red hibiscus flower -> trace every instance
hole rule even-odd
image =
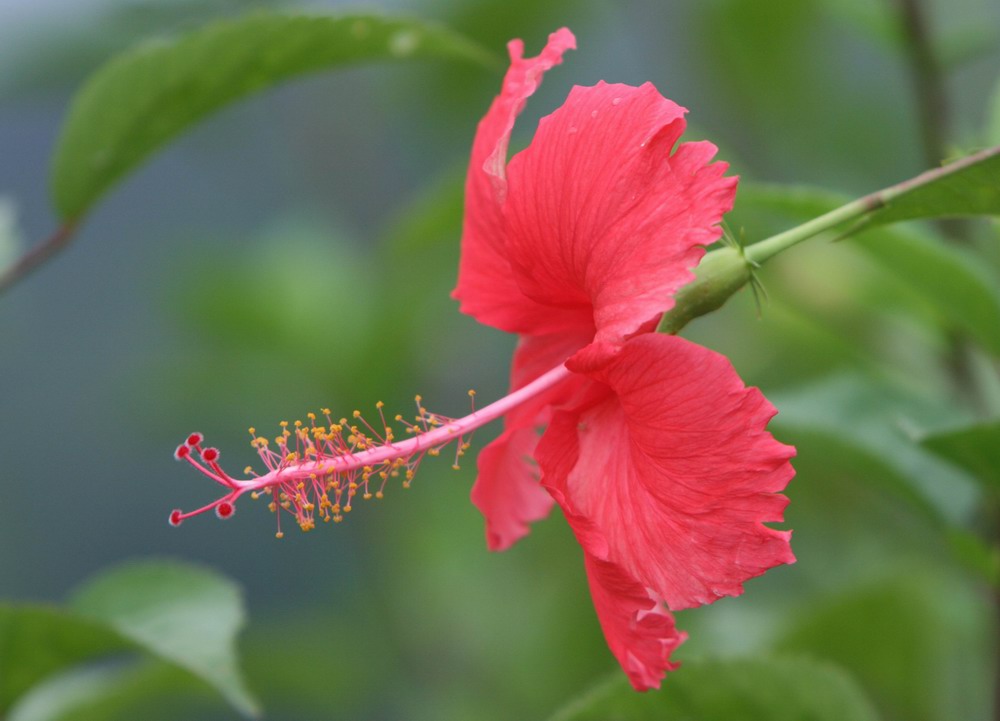
[[[307,532],[320,520],[340,522],[358,499],[380,498],[393,477],[409,487],[423,458],[456,442],[455,468],[468,447],[467,438],[476,428],[505,417],[502,435],[481,452],[472,499],[486,517],[488,545],[496,551],[510,546],[558,502],[582,547],[593,600],[609,646],[637,689],[656,687],[672,664],[670,654],[684,639],[670,612],[742,593],[742,582],[780,564],[793,562],[788,533],[763,525],[781,521],[787,499],[779,493],[792,477],[792,448],[776,442],[765,429],[775,410],[756,389],[746,388],[725,357],[677,337],[653,332],[661,315],[673,307],[675,293],[690,280],[706,246],[719,238],[721,217],[732,205],[737,179],[724,177],[725,163],[709,163],[717,149],[707,142],[676,144],[684,129],[683,110],[652,88],[607,84],[573,89],[564,105],[542,121],[530,146],[507,162],[508,139],[515,119],[545,73],[576,40],[565,28],[553,34],[540,56],[525,60],[519,40],[509,44],[512,61],[501,92],[478,127],[470,163],[458,285],[454,293],[463,310],[485,323],[519,335],[509,395],[458,420],[428,412],[418,396],[415,423],[395,415],[396,431],[377,403],[378,421],[371,423],[358,411],[337,421],[327,408],[283,428],[273,443],[249,429],[266,472],[238,480],[222,468],[218,449],[204,446],[201,433],[191,433],[174,454],[219,485],[223,495],[197,510],[169,514],[172,526],[209,511],[230,519],[241,497],[266,498],[279,523],[285,513]]]
[[[656,687],[671,667],[670,654],[684,639],[669,611],[697,606],[742,593],[743,582],[777,565],[794,561],[787,533],[763,525],[782,520],[787,498],[779,494],[791,478],[793,449],[776,441],[764,428],[775,411],[757,389],[745,387],[727,359],[681,338],[653,332],[661,315],[673,306],[675,292],[689,281],[706,245],[720,238],[719,220],[732,206],[738,179],[724,176],[726,163],[709,163],[717,148],[708,142],[676,143],[685,129],[684,109],[661,96],[651,84],[574,87],[563,106],[541,121],[530,145],[507,162],[508,144],[514,121],[544,75],[576,41],[564,28],[552,34],[540,56],[524,59],[521,41],[510,42],[511,63],[500,93],[479,125],[468,172],[461,262],[455,295],[464,311],[487,325],[520,335],[511,376],[512,390],[522,389],[562,363],[571,372],[507,413],[503,434],[480,453],[472,500],[486,517],[487,543],[492,550],[507,549],[558,502],[582,547],[592,596],[608,645],[637,689]]]

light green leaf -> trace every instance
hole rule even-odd
[[[989,422],[971,425],[944,432],[929,435],[920,440],[923,447],[969,471],[987,487],[1000,492],[1000,419]]]
[[[552,717],[549,721],[686,721],[690,720],[761,721],[876,721],[878,715],[856,683],[845,673],[833,665],[796,657],[716,661],[685,661],[680,670],[669,675],[660,691],[637,694],[621,673]]]
[[[246,688],[237,664],[235,637],[244,622],[245,614],[239,589],[231,582],[208,570],[172,562],[163,561],[126,564],[86,584],[73,598],[72,607],[82,615],[107,623],[122,635],[160,658],[172,662],[211,684],[239,710],[247,715],[256,715],[259,711],[257,703]]]
[[[160,147],[199,120],[237,100],[302,74],[359,62],[411,58],[449,58],[491,64],[492,57],[470,41],[444,28],[415,20],[366,15],[326,16],[261,13],[235,20],[220,21],[166,43],[146,44],[113,60],[97,71],[75,97],[57,146],[51,180],[54,203],[63,221],[77,221],[105,191]]]
[[[851,242],[886,270],[926,298],[955,326],[967,332],[994,354],[1000,354],[1000,297],[997,280],[991,276],[984,266],[960,248],[937,241],[912,229],[900,228],[873,228]],[[759,209],[782,213],[790,219],[808,219],[820,215],[844,204],[849,199],[839,194],[813,188],[759,184],[745,184],[740,191],[740,202],[749,204]],[[997,183],[997,199],[1000,204],[1000,183]],[[1000,165],[995,171],[1000,179]]]

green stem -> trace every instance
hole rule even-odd
[[[741,249],[724,248],[709,252],[695,270],[696,279],[676,293],[674,307],[663,316],[658,327],[659,332],[676,334],[691,320],[719,308],[738,290],[753,279],[754,270],[772,257],[806,240],[827,232],[842,228],[849,222],[856,221],[840,233],[840,238],[848,237],[876,222],[874,214],[898,199],[929,184],[1000,154],[1000,145],[963,158],[950,164],[927,171],[915,177],[865,196],[793,228]]]
[[[1000,154],[1000,145],[965,157],[947,165],[927,171],[913,178],[872,193],[796,227],[745,248],[745,256],[752,264],[761,264],[772,257],[797,244],[821,233],[835,229],[850,221],[861,219],[887,206],[893,201],[922,187]],[[867,225],[863,224],[846,232],[845,237]]]

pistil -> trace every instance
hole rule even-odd
[[[175,451],[175,458],[186,461],[201,473],[225,488],[227,492],[213,502],[193,511],[174,510],[169,517],[171,525],[179,525],[187,518],[211,511],[222,519],[234,515],[236,501],[247,492],[253,497],[270,496],[269,508],[278,516],[278,538],[282,537],[280,522],[282,510],[291,513],[302,530],[312,530],[317,519],[339,522],[352,508],[352,501],[360,493],[363,499],[382,498],[388,479],[402,476],[402,486],[408,488],[424,455],[437,456],[446,445],[457,443],[454,469],[467,448],[473,432],[565,379],[571,374],[563,364],[499,400],[458,419],[432,413],[423,408],[421,396],[416,397],[418,413],[413,424],[396,415],[395,419],[411,437],[397,441],[393,428],[386,422],[381,401],[376,404],[383,429],[380,433],[355,410],[353,417],[359,424],[352,424],[344,417],[335,422],[326,408],[321,413],[329,423],[317,425],[317,414],[308,414],[308,424],[296,420],[293,430],[283,421],[281,434],[273,441],[279,450],[273,451],[267,438],[257,436],[251,427],[252,444],[268,470],[257,476],[249,466],[244,472],[252,478],[235,479],[220,466],[218,449],[203,446],[203,436],[198,433],[191,434]]]

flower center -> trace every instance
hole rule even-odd
[[[271,442],[250,427],[251,442],[268,472],[258,476],[249,465],[244,471],[248,479],[235,479],[220,467],[218,449],[204,446],[201,433],[193,433],[175,450],[175,458],[185,461],[227,490],[222,497],[192,512],[172,511],[168,519],[175,527],[188,518],[213,510],[220,519],[233,516],[237,499],[249,492],[254,499],[269,495],[269,509],[278,516],[277,538],[282,538],[281,513],[288,512],[304,532],[313,529],[317,520],[340,522],[358,495],[363,499],[382,498],[391,478],[401,478],[402,487],[409,487],[424,456],[437,456],[445,447],[455,442],[455,469],[468,447],[473,432],[571,375],[562,364],[528,384],[480,410],[474,408],[474,392],[470,390],[474,410],[458,420],[427,411],[416,396],[417,413],[412,423],[397,415],[394,420],[408,437],[398,441],[397,432],[387,422],[381,402],[377,403],[380,431],[355,410],[352,423],[345,418],[334,421],[328,409],[321,410],[321,419],[314,413],[307,414],[307,422],[281,423],[281,433]]]

